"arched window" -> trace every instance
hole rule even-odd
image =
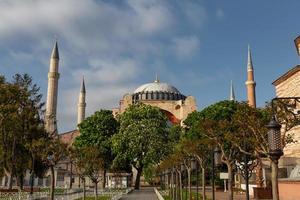
[[[159,99],[162,100],[163,98],[163,92],[159,92]]]
[[[149,98],[149,94],[150,93],[146,92],[146,100],[150,99]]]

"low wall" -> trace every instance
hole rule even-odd
[[[258,187],[255,185],[249,184],[249,193],[252,197],[254,193],[253,190],[254,187]],[[246,184],[241,184],[241,189],[246,190]]]
[[[300,198],[300,179],[279,179],[279,185],[278,183],[279,191],[280,200],[299,200]]]

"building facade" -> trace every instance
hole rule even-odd
[[[300,97],[300,65],[297,65],[281,76],[276,80],[273,82],[274,88],[275,86],[276,97]],[[286,158],[291,157],[300,159],[300,126],[297,126],[293,128],[286,134],[289,134],[293,136],[293,138],[296,142],[288,144],[284,147],[284,157]],[[296,110],[293,112],[298,112],[300,109],[300,104],[296,105]]]
[[[115,115],[123,113],[129,105],[139,102],[160,108],[167,116],[170,123],[183,125],[183,121],[187,118],[188,114],[192,112],[197,110],[196,99],[192,96],[186,96],[181,93],[177,88],[167,83],[162,83],[157,78],[151,83],[147,83],[140,86],[131,94],[125,94],[121,100],[118,108],[113,109],[113,114]]]

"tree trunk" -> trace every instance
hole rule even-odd
[[[133,187],[137,190],[141,189],[140,188],[140,179],[142,172],[142,168],[137,168],[137,174],[135,182],[135,187]]]
[[[174,172],[172,169],[171,176],[171,191],[170,189],[171,195],[170,195],[172,198],[173,200],[175,196],[174,193],[175,195],[174,184]]]
[[[272,182],[272,192],[273,200],[279,200],[278,185],[278,163],[273,161],[271,161],[272,172],[271,174],[272,180],[271,178]]]
[[[32,167],[30,179],[30,193],[32,196],[33,192],[34,179],[34,175],[35,163],[35,159],[33,155],[32,158]]]
[[[85,178],[82,179],[83,183],[83,200],[85,200],[86,196],[86,191],[85,182]],[[80,181],[79,180],[79,182],[80,182]]]
[[[179,184],[179,188],[180,200],[183,200],[182,183],[182,175],[180,170],[178,170],[178,176]]]
[[[226,163],[228,170],[228,200],[233,200],[233,176],[232,167],[230,163]]]
[[[10,190],[12,189],[13,181],[13,172],[11,172],[9,176],[8,187],[9,191]]]
[[[257,187],[263,187],[263,179],[262,166],[262,162],[260,158],[257,158],[257,161],[258,163],[255,169],[256,171],[256,183]]]
[[[15,174],[15,169],[14,171],[15,167],[15,166],[12,162],[12,167],[10,180],[9,185],[9,189],[12,189],[13,182],[13,178]],[[13,162],[17,161],[15,160],[16,154],[15,156],[16,142],[16,138],[14,135],[13,139],[12,152],[12,160]]]
[[[202,167],[202,199],[205,200],[206,198],[206,189],[205,174],[205,169],[206,168]]]
[[[106,171],[104,168],[103,172],[103,176],[102,187],[104,190],[106,186]]]
[[[50,199],[53,200],[54,200],[54,197],[55,183],[54,168],[54,166],[52,165],[50,166],[51,174],[51,184],[50,195]]]
[[[97,181],[94,182],[95,190],[94,188],[95,196],[95,200],[97,200],[98,192],[98,188],[97,190],[98,184],[97,186]]]
[[[192,200],[192,196],[191,192],[192,194],[191,187],[191,168],[187,168],[188,178],[188,191],[189,195],[188,193],[188,199],[191,200]]]
[[[177,172],[175,172],[175,200],[178,200],[180,188],[179,190],[179,176]]]
[[[23,185],[24,177],[22,173],[21,176],[20,174],[18,178],[19,180],[19,189],[22,190],[23,190]]]
[[[72,170],[73,172],[73,166],[71,161],[70,166],[70,180],[69,189],[72,189],[72,186],[73,182],[72,184],[73,175]]]
[[[34,180],[34,173],[32,170],[30,178],[30,193],[32,196],[33,192]]]
[[[81,186],[81,179],[79,174],[78,179],[79,179],[78,184],[79,189]]]

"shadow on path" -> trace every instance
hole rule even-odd
[[[150,187],[144,187],[146,188],[142,188],[139,190],[135,190],[128,194],[123,196],[121,199],[122,200],[157,200],[157,197],[154,191],[154,188]]]

